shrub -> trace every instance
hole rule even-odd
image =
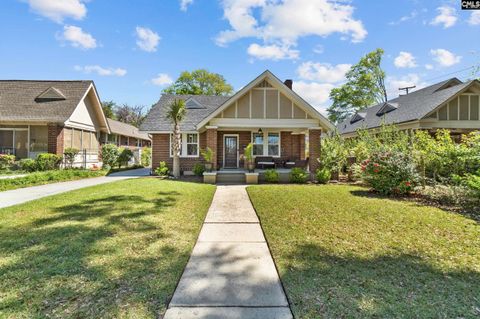
[[[36,160],[36,164],[37,170],[42,171],[58,169],[60,165],[62,160],[62,156],[50,153],[41,153],[43,154],[38,154]]]
[[[407,194],[412,191],[418,180],[418,173],[416,172],[416,168],[409,156],[399,151],[378,151],[372,153],[369,158],[362,163],[362,168],[363,172],[362,176],[365,182],[369,184],[374,190],[384,195],[397,194]]]
[[[151,164],[152,153],[152,149],[148,147],[146,147],[142,149],[141,156],[141,162],[142,166],[147,167],[149,167]]]
[[[155,170],[155,173],[159,176],[167,176],[169,172],[168,166],[167,166],[166,162],[162,161],[159,164],[159,168],[158,166]]]
[[[113,144],[106,144],[102,146],[102,159],[104,168],[109,169],[111,168],[117,163],[119,155],[119,150],[117,146]]]
[[[4,170],[9,168],[14,164],[15,160],[15,155],[4,154],[0,154],[0,170]]]
[[[480,199],[480,169],[475,175],[473,174],[469,174],[465,177],[463,179],[463,184],[474,193],[476,197]]]
[[[24,171],[31,172],[33,172],[37,170],[37,164],[35,160],[30,158],[24,158],[26,159],[21,159],[18,163],[20,169]]]
[[[193,173],[197,176],[202,176],[205,170],[205,166],[203,165],[204,164],[196,163],[193,168]]]
[[[214,154],[213,150],[209,147],[207,147],[203,150],[201,150],[201,154],[204,159],[207,163],[212,163],[213,161]]]
[[[308,178],[308,174],[304,169],[296,167],[297,168],[292,168],[291,172],[290,173],[290,182],[295,183],[304,183],[306,182]]]
[[[128,162],[132,159],[133,155],[133,153],[131,149],[127,148],[119,148],[119,155],[117,161],[118,167],[124,166],[128,166]]]
[[[265,178],[265,181],[269,183],[278,183],[279,181],[279,173],[274,169],[267,169],[264,174]]]
[[[75,161],[76,156],[78,155],[80,151],[78,149],[69,147],[64,150],[64,155],[65,161],[68,167],[73,167],[73,165]]]
[[[321,184],[327,184],[331,177],[331,171],[326,168],[316,169],[315,175],[317,182]]]

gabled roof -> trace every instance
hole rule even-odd
[[[108,118],[107,119],[107,120],[111,133],[125,136],[132,137],[139,139],[150,140],[148,134],[140,132],[138,128],[132,125],[118,121]]]
[[[383,107],[385,109],[385,103],[381,103],[360,111],[365,114],[364,118],[358,121],[350,122],[355,115],[338,124],[337,128],[340,134],[352,133],[359,129],[380,127],[383,123],[388,124],[396,124],[418,120],[420,120],[458,94],[464,91],[474,83],[480,84],[475,80],[463,83],[456,78],[451,78],[405,95],[402,95],[387,102],[396,108],[379,116],[378,115]]]
[[[262,83],[267,79],[271,81],[274,87],[287,96],[293,99],[293,101],[309,113],[313,117],[319,120],[323,126],[331,130],[335,128],[331,122],[295,92],[287,87],[281,80],[268,70],[266,70],[248,84],[238,91],[221,105],[213,112],[201,121],[197,126],[197,129],[205,125],[213,118],[238,99],[251,89]]]
[[[140,128],[141,131],[154,132],[164,132],[173,130],[173,126],[170,119],[167,118],[166,115],[171,103],[176,99],[178,99],[186,101],[192,98],[196,101],[201,104],[203,108],[187,108],[185,118],[181,123],[179,128],[183,131],[196,131],[197,129],[196,125],[214,111],[230,97],[222,96],[192,95],[185,95],[163,94],[158,102],[152,107]]]
[[[397,109],[398,105],[397,103],[387,102],[385,102],[382,106],[377,112],[376,115],[378,116],[382,116],[387,113],[388,113]]]
[[[55,122],[62,123],[66,121],[71,115],[88,90],[93,85],[93,81],[48,81],[26,80],[0,80],[0,120],[5,121],[26,121]],[[59,96],[63,96],[62,100]]]
[[[185,102],[185,107],[188,109],[194,109],[205,108],[202,104],[195,99],[195,97],[189,97]]]

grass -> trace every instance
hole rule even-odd
[[[312,185],[265,185],[248,187],[248,192],[260,219],[296,318],[480,318],[480,224],[473,219],[409,201],[396,200],[373,196],[363,188],[343,185],[316,186]]]
[[[167,181],[153,178],[144,178],[120,181],[70,192],[0,210],[0,318],[158,318],[162,315],[188,259],[216,188],[210,185]]]
[[[0,179],[0,191],[12,190],[15,189],[52,183],[75,180],[94,177],[104,176],[107,172],[103,170],[99,170],[95,171],[79,169],[66,169],[64,170],[56,170],[30,173],[26,176],[15,178],[4,179]]]

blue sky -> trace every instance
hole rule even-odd
[[[329,105],[328,94],[331,88],[341,84],[346,70],[364,54],[378,47],[385,49],[383,66],[387,74],[387,85],[392,98],[397,95],[399,86],[414,84],[420,87],[454,76],[464,79],[471,77],[472,69],[463,70],[480,62],[480,50],[477,39],[480,31],[480,11],[460,11],[460,1],[422,1],[418,0],[372,1],[284,0],[114,0],[3,0],[0,11],[0,56],[0,78],[5,79],[94,79],[102,100],[113,100],[120,104],[125,103],[150,106],[158,100],[162,89],[178,76],[181,71],[203,68],[222,74],[237,90],[268,68],[282,79],[290,78],[294,80],[294,89],[322,111]]]

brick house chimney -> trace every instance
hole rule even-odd
[[[284,81],[284,83],[288,88],[292,90],[293,82],[291,79],[288,79]]]

